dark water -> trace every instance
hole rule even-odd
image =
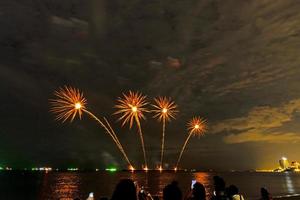
[[[259,190],[261,186],[267,187],[274,196],[282,196],[300,193],[300,174],[290,173],[251,173],[245,172],[223,173],[197,172],[198,173],[170,172],[165,172],[161,173],[153,171],[148,173],[140,172],[133,173],[127,172],[59,172],[41,173],[37,172],[33,173],[29,172],[0,172],[0,199],[48,199],[55,200],[59,199],[64,200],[73,199],[77,197],[81,199],[86,199],[89,192],[94,192],[96,199],[105,196],[110,197],[117,182],[123,178],[130,178],[138,181],[139,185],[143,185],[152,195],[161,195],[164,186],[174,180],[178,181],[180,186],[184,193],[190,188],[191,180],[195,179],[206,186],[208,194],[211,194],[212,188],[212,176],[217,175],[222,176],[226,181],[227,184],[234,184],[238,186],[247,199],[257,199],[259,194]]]

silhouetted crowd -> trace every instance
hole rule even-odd
[[[226,186],[224,179],[218,176],[213,176],[213,182],[214,190],[212,194],[208,198],[204,185],[198,182],[193,183],[191,188],[184,196],[176,181],[174,181],[164,187],[162,199],[165,200],[244,200],[243,195],[239,193],[239,189],[234,185]],[[159,200],[159,197],[155,196],[154,197],[142,187],[139,187],[137,183],[130,179],[122,179],[117,185],[114,191],[110,200]],[[261,195],[260,200],[273,200],[270,194],[265,188],[261,188]],[[95,200],[92,194],[86,200]],[[100,200],[108,200],[108,198],[100,198]],[[78,198],[74,200],[79,200]]]

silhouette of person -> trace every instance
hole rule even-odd
[[[272,200],[272,196],[271,195],[268,191],[267,189],[263,188],[261,188],[261,200]]]
[[[163,200],[182,200],[182,193],[178,186],[178,183],[175,181],[172,182],[172,183],[166,186],[165,187],[163,190]]]
[[[185,198],[185,200],[206,200],[206,193],[205,188],[202,183],[196,182],[193,186],[192,190],[187,195]]]
[[[111,200],[137,200],[136,187],[133,181],[129,179],[122,179],[117,185],[113,193]]]
[[[194,185],[193,190],[193,200],[205,200],[206,198],[206,194],[205,187],[203,186],[204,185],[198,182],[197,181]]]
[[[244,197],[240,194],[239,193],[239,189],[234,185],[230,185],[227,189],[227,196],[228,196],[230,200],[244,200]]]
[[[160,200],[158,196],[154,196],[153,199],[154,200]]]
[[[225,188],[226,184],[224,180],[222,180],[224,179],[218,176],[214,176],[213,178],[214,184],[214,193],[212,197],[212,200],[227,200],[227,197],[225,193]]]

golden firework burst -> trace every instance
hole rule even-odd
[[[177,109],[177,105],[169,98],[165,97],[159,97],[154,99],[155,102],[156,103],[151,105],[155,108],[151,111],[154,112],[154,116],[153,117],[158,119],[158,121],[162,122],[163,126],[162,129],[161,148],[161,156],[159,170],[162,170],[163,168],[164,147],[165,145],[165,137],[166,121],[171,121],[171,119],[175,119],[175,117],[178,111]]]
[[[61,121],[64,122],[70,119],[71,123],[77,115],[78,115],[81,120],[82,113],[86,108],[87,101],[84,97],[82,92],[79,90],[75,88],[67,86],[65,86],[61,88],[54,92],[55,99],[50,99],[50,102],[51,106],[50,111],[56,115],[56,119]]]
[[[78,89],[69,86],[65,86],[60,88],[54,92],[55,99],[50,99],[51,106],[50,111],[56,115],[56,119],[64,122],[70,118],[71,123],[77,115],[81,118],[82,114],[85,113],[94,119],[99,124],[104,128],[107,133],[113,140],[117,147],[121,152],[127,162],[128,162],[129,166],[132,166],[124,150],[124,149],[109,122],[104,117],[105,123],[102,121],[95,115],[90,111],[86,109],[87,100],[84,97],[82,92]]]
[[[176,164],[175,171],[178,169],[179,162],[180,162],[184,151],[191,137],[191,136],[196,135],[200,136],[204,135],[204,134],[207,130],[206,120],[203,119],[199,117],[193,117],[188,123],[187,125],[188,135],[185,141],[181,150]]]
[[[160,121],[165,121],[163,120],[170,121],[171,119],[175,119],[176,114],[178,113],[177,106],[170,98],[164,97],[159,97],[154,99],[155,102],[156,103],[151,105],[155,108],[151,111],[154,112],[154,116],[153,117],[158,119]]]
[[[200,136],[204,135],[204,134],[207,130],[207,125],[206,120],[199,117],[193,117],[189,122],[188,121],[187,128],[190,133],[190,134]]]
[[[148,104],[146,101],[146,97],[141,94],[142,93],[129,91],[128,95],[124,93],[122,98],[118,98],[118,104],[114,107],[118,109],[114,114],[121,115],[118,120],[123,121],[121,126],[123,126],[127,123],[129,123],[130,128],[131,128],[135,119],[137,123],[139,123],[138,119],[145,119],[145,116],[143,112],[148,112],[147,108],[144,107]]]
[[[127,123],[129,123],[129,127],[132,128],[133,122],[135,121],[138,128],[138,132],[140,139],[143,152],[144,160],[144,169],[148,169],[147,166],[147,161],[145,147],[143,136],[142,128],[141,126],[140,119],[145,119],[143,112],[148,112],[147,108],[145,107],[148,103],[146,101],[146,96],[143,96],[141,93],[129,91],[129,93],[127,94],[123,94],[123,98],[119,98],[118,101],[117,99],[118,103],[115,107],[119,110],[113,114],[117,114],[121,115],[119,119],[121,121],[123,121],[122,126],[123,126]]]

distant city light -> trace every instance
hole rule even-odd
[[[147,166],[143,168],[144,171],[148,171],[149,170]]]
[[[3,167],[0,167],[0,170],[3,170]]]
[[[67,171],[78,171],[80,169],[76,168],[68,168]]]
[[[117,168],[107,168],[104,170],[111,172],[116,172],[117,170]]]
[[[52,168],[48,167],[41,167],[37,168],[39,167],[37,167],[31,168],[31,171],[44,171],[49,172],[47,171],[52,171]],[[26,168],[26,170],[27,170],[27,169]]]

